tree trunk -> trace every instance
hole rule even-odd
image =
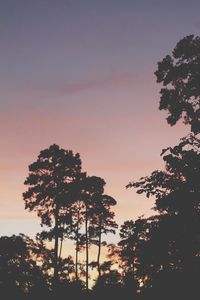
[[[62,251],[63,241],[63,236],[62,236],[60,244],[59,258],[59,261],[62,255]]]
[[[97,265],[98,269],[99,277],[101,276],[100,263],[101,248],[101,240],[102,236],[101,225],[101,220],[100,223],[99,235],[98,248],[98,252],[97,261]]]
[[[89,275],[89,271],[88,267],[89,269],[88,263],[89,265],[89,251],[88,236],[88,214],[87,207],[86,205],[85,220],[85,227],[86,243],[86,289],[88,292],[88,281]]]
[[[59,210],[58,205],[56,205],[55,218],[55,229],[54,227],[55,233],[55,237],[54,254],[54,268],[53,285],[55,291],[58,283],[58,247],[59,243],[58,228],[58,216]]]
[[[79,211],[78,209],[77,221],[76,236],[76,254],[75,269],[76,281],[78,281],[78,260],[79,244]]]
[[[78,247],[78,241],[76,241],[76,248],[75,263],[75,271],[76,281],[78,281],[78,249],[79,245]]]
[[[137,285],[136,281],[137,282],[135,274],[135,251],[134,247],[133,246],[131,250],[133,254],[132,261],[132,267],[131,274],[130,283],[133,279],[133,286],[132,285],[131,290],[135,293],[136,293]],[[133,291],[132,289],[133,288]]]

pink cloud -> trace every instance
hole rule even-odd
[[[95,78],[91,80],[81,80],[78,82],[74,82],[63,84],[64,86],[59,89],[61,92],[70,94],[83,92],[85,91],[103,88],[110,87],[132,87],[141,83],[143,80],[146,85],[152,81],[153,76],[149,74],[134,74],[129,73],[131,74],[115,74],[106,76],[95,79]]]
[[[40,82],[34,81],[27,83],[25,87],[21,84],[16,84],[13,91],[9,88],[2,91],[3,94],[9,92],[10,96],[13,92],[13,97],[16,98],[16,91],[22,98],[28,95],[32,97],[51,97],[69,95],[78,94],[86,92],[110,88],[121,89],[134,88],[140,86],[151,86],[151,88],[155,84],[156,80],[152,71],[138,72],[126,73],[95,74],[88,78],[82,78],[74,80],[70,78],[61,78],[53,77],[45,78],[39,81]]]

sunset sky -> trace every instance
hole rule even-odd
[[[84,171],[91,175],[100,176],[106,180],[106,193],[114,197],[119,202],[116,211],[116,219],[120,223],[128,219],[134,219],[143,214],[151,214],[152,201],[136,194],[134,190],[126,190],[125,186],[132,180],[148,174],[152,171],[164,167],[160,155],[161,149],[177,143],[180,137],[184,136],[189,129],[180,124],[171,128],[166,122],[166,112],[159,112],[159,86],[153,73],[157,67],[157,62],[170,53],[179,40],[189,34],[200,34],[200,2],[192,0],[163,1],[159,0],[0,0],[0,132],[1,136],[0,175],[0,235],[8,235],[21,232],[32,235],[40,231],[39,220],[35,214],[25,211],[22,194],[25,190],[24,181],[28,173],[28,165],[34,161],[41,150],[55,143],[66,149],[70,149],[81,154]]]

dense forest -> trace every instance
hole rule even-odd
[[[135,188],[138,194],[145,194],[147,198],[151,197],[155,198],[154,213],[150,218],[141,217],[136,220],[127,220],[119,227],[115,220],[114,209],[118,202],[111,196],[104,193],[105,183],[104,179],[97,176],[90,176],[82,170],[80,154],[61,148],[55,144],[41,151],[36,160],[29,166],[23,196],[26,211],[37,212],[43,230],[33,239],[23,234],[0,237],[0,293],[6,295],[5,299],[63,299],[160,299],[194,299],[196,295],[200,295],[200,124],[200,37],[191,35],[179,41],[171,55],[167,55],[158,65],[155,75],[161,87],[159,109],[168,112],[167,121],[172,127],[180,120],[190,128],[190,132],[186,137],[182,137],[178,145],[172,145],[160,151],[165,165],[165,170],[155,170],[150,175],[126,184],[128,188]],[[67,255],[63,248],[68,239],[74,244],[74,256]],[[120,239],[117,244],[109,244],[109,237],[117,233]],[[95,247],[97,256],[91,258],[91,252]]]

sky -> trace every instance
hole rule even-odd
[[[54,143],[81,155],[83,170],[89,174],[104,178],[107,184],[105,192],[117,199],[116,220],[121,224],[124,220],[135,219],[139,216],[152,214],[153,201],[139,195],[133,189],[127,190],[125,187],[129,182],[149,174],[154,170],[165,168],[160,155],[162,149],[174,145],[188,132],[188,128],[179,123],[174,127],[170,127],[165,120],[167,113],[159,111],[159,86],[154,75],[159,61],[172,51],[178,41],[188,34],[200,35],[200,2],[179,0],[174,1],[140,0],[0,0],[0,165],[0,235],[9,235],[21,232],[34,236],[40,229],[39,220],[35,214],[24,210],[22,194],[26,189],[24,181],[28,174],[28,165],[35,161],[40,151]]]

